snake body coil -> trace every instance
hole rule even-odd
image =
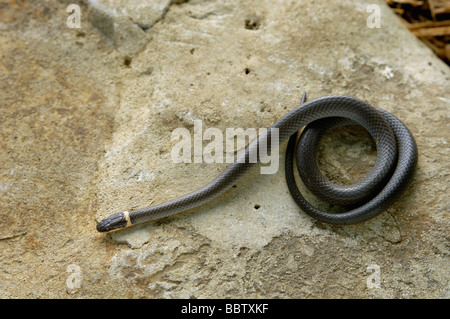
[[[230,165],[210,183],[188,194],[157,205],[131,211],[118,213],[104,219],[97,224],[97,231],[105,232],[170,216],[199,206],[210,201],[228,190],[253,167],[258,164],[250,161],[250,154],[254,154],[263,144],[267,149],[269,155],[271,152],[271,141],[274,129],[278,130],[278,145],[290,138],[287,149],[285,167],[287,184],[292,197],[304,212],[317,219],[332,224],[352,224],[365,221],[378,215],[394,203],[407,187],[413,175],[418,156],[416,143],[408,128],[393,115],[356,98],[336,95],[318,98],[302,104],[287,114],[271,126],[266,132],[250,143],[246,150]],[[357,124],[362,126],[369,132],[376,144],[377,150],[377,160],[372,170],[362,181],[350,186],[341,186],[333,184],[321,174],[316,162],[317,146],[321,136],[329,129],[350,124]],[[348,211],[341,213],[332,213],[320,210],[308,203],[298,190],[293,173],[293,162],[297,150],[297,165],[301,177],[307,187],[317,196],[327,202],[348,208]],[[297,131],[307,125],[298,143],[297,141]]]

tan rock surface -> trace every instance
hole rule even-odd
[[[175,298],[179,297],[384,298],[448,298],[449,133],[450,69],[404,28],[382,0],[373,1],[381,6],[381,29],[367,27],[367,2],[356,0],[319,2],[297,1],[133,1],[81,1],[81,29],[70,29],[66,25],[68,1],[9,1],[0,4],[0,37],[0,297],[5,298]],[[147,206],[184,194],[212,180],[227,164],[176,164],[171,161],[172,131],[180,126],[192,130],[195,119],[203,120],[203,129],[236,127],[249,128],[267,127],[298,104],[304,89],[310,99],[335,93],[355,96],[394,113],[408,125],[418,142],[420,160],[413,184],[394,206],[377,218],[360,225],[341,227],[319,223],[302,213],[290,197],[284,180],[284,143],[280,151],[280,169],[274,175],[261,175],[257,169],[219,199],[186,214],[107,235],[95,232],[96,221],[115,212]],[[354,183],[368,172],[376,157],[371,139],[358,129],[344,129],[325,137],[319,161],[326,174],[337,183]],[[375,264],[380,268],[380,288],[368,288],[369,266]],[[70,288],[72,269],[79,269],[80,288]]]

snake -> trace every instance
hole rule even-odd
[[[292,197],[302,211],[314,219],[333,225],[351,225],[365,222],[381,214],[397,201],[411,183],[418,160],[418,149],[413,135],[403,122],[387,111],[354,97],[343,95],[334,95],[319,97],[306,102],[306,91],[299,105],[290,111],[248,144],[244,151],[237,155],[234,161],[209,183],[189,193],[162,203],[143,208],[113,214],[97,223],[97,232],[109,232],[152,221],[158,220],[196,208],[215,199],[231,188],[254,167],[261,162],[249,159],[264,146],[268,154],[278,149],[282,143],[288,140],[285,157],[285,175],[287,186]],[[371,135],[376,147],[377,157],[372,169],[365,178],[352,185],[337,185],[326,178],[321,172],[317,162],[317,154],[321,138],[327,132],[336,128],[349,125],[360,125]],[[328,204],[343,209],[337,210],[321,209],[308,202],[299,190],[294,171],[294,163],[297,167],[299,178],[314,196]]]

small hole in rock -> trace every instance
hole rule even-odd
[[[147,32],[150,28],[151,26],[149,25],[137,24],[139,28],[143,30],[145,32]]]
[[[128,57],[124,57],[123,64],[128,67],[131,65],[132,59],[133,58],[126,56]]]
[[[252,71],[248,68],[245,68],[244,72],[246,73],[244,74],[248,74]]]
[[[260,22],[258,18],[254,17],[251,17],[245,20],[245,28],[249,30],[258,30],[260,26]]]
[[[260,207],[260,205],[259,204],[255,204],[254,208],[257,209],[261,208]]]

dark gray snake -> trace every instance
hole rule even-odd
[[[384,211],[396,201],[406,188],[411,180],[417,163],[418,153],[415,141],[411,133],[405,125],[389,112],[376,108],[361,100],[346,96],[326,96],[306,102],[304,93],[302,103],[271,126],[266,132],[250,143],[246,150],[230,165],[210,183],[190,193],[157,205],[130,211],[117,213],[104,219],[97,224],[97,231],[105,232],[167,217],[203,205],[222,194],[233,186],[253,167],[258,164],[249,159],[263,144],[270,155],[274,128],[278,129],[278,140],[277,146],[289,138],[286,154],[285,168],[287,185],[294,200],[304,212],[321,221],[333,224],[353,224],[362,222],[372,218]],[[323,176],[317,166],[316,155],[320,137],[327,131],[342,125],[362,125],[370,134],[375,142],[377,150],[377,159],[372,171],[361,181],[351,186],[341,186],[333,184]],[[348,210],[339,214],[320,210],[307,202],[299,191],[294,178],[293,171],[295,152],[300,176],[305,184],[313,194],[328,203],[344,207]],[[301,127],[305,127],[298,142],[297,133]]]

